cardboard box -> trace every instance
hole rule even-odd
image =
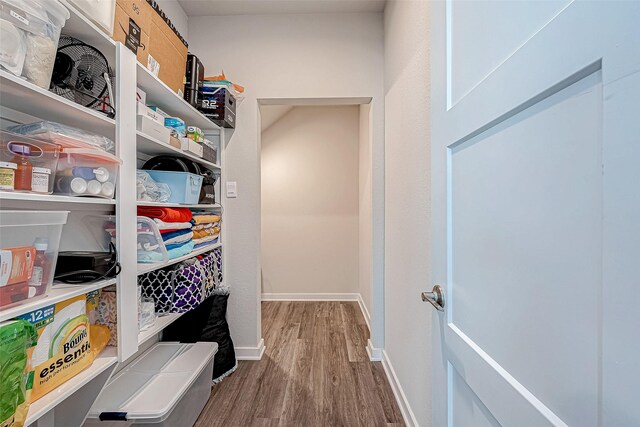
[[[167,23],[157,10],[146,0],[117,0],[116,5],[113,39],[121,42],[135,53],[139,62],[153,72],[162,81],[175,92],[183,90],[188,45],[183,40]]]
[[[165,144],[169,144],[171,134],[171,130],[159,124],[146,116],[138,115],[137,118],[137,130],[147,135],[156,139]]]
[[[156,106],[149,106],[147,107],[159,114],[164,118],[170,117],[170,115],[158,107]]]
[[[170,145],[181,150],[182,146],[180,139],[177,137],[172,135],[170,136],[169,145]]]
[[[138,101],[137,111],[137,115],[147,117],[162,126],[164,126],[164,117],[157,112],[152,110],[142,103]]]

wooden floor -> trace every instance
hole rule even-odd
[[[402,426],[403,421],[380,362],[369,362],[365,349],[369,333],[357,303],[353,302],[263,302],[262,307],[262,323],[266,352],[261,361],[241,361],[236,372],[214,387],[211,398],[196,423],[196,427],[223,426],[331,426]]]

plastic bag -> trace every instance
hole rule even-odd
[[[155,324],[156,317],[155,310],[155,301],[151,298],[143,298],[140,304],[139,321],[139,330],[142,331],[147,330]]]
[[[138,170],[136,178],[137,188],[137,201],[167,202],[171,195],[171,191],[168,185],[164,183],[159,183],[153,180],[147,172],[142,170]]]
[[[25,422],[29,406],[26,394],[26,385],[30,369],[27,349],[35,345],[38,337],[34,325],[22,319],[0,323],[0,426],[21,427]]]

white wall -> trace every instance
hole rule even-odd
[[[179,31],[183,38],[189,42],[189,28],[188,17],[178,1],[176,0],[156,0],[156,1],[160,7],[169,18],[176,28]]]
[[[237,110],[237,127],[226,151],[226,180],[238,182],[238,199],[224,199],[227,233],[225,252],[231,294],[228,317],[235,346],[256,347],[260,340],[260,153],[258,100],[286,98],[323,98],[372,97],[373,137],[373,159],[372,184],[373,188],[374,232],[372,263],[375,269],[374,282],[373,312],[378,313],[382,309],[383,227],[384,198],[383,79],[383,36],[382,15],[375,13],[358,14],[270,15],[257,16],[189,17],[189,48],[201,59],[208,75],[219,73],[223,69],[230,79],[247,87],[246,98]],[[372,340],[375,346],[382,346],[382,315],[373,320]]]
[[[262,133],[261,165],[262,187],[262,293],[358,293],[358,214],[359,208],[358,157],[359,106],[319,106],[315,107],[295,107]],[[271,106],[263,106],[261,110],[263,115]]]
[[[387,3],[385,14],[385,164],[386,171],[385,248],[385,345],[388,359],[406,396],[410,409],[420,426],[431,426],[431,360],[430,356],[431,306],[420,301],[420,292],[431,289],[430,276],[430,134],[429,13],[427,0],[400,0]]]
[[[371,149],[372,145],[371,118],[371,104],[364,104],[359,107],[359,142],[358,146],[359,164],[359,270],[358,290],[367,311],[366,315],[370,315],[372,308],[372,234],[373,230],[372,217],[372,178]]]

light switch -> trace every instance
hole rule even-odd
[[[231,181],[226,183],[226,194],[227,198],[237,198],[237,182],[233,181]]]

